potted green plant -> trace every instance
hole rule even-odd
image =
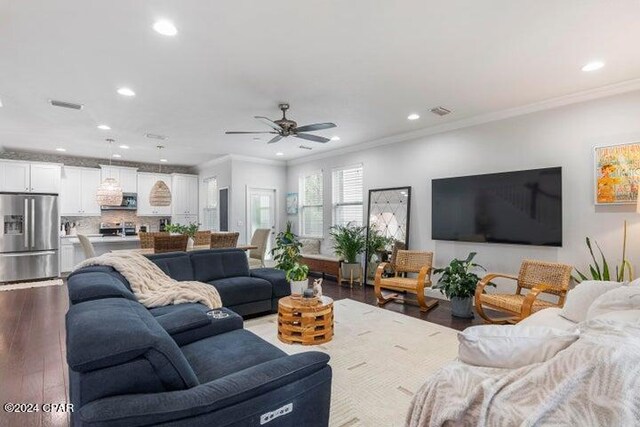
[[[291,290],[291,295],[303,295],[304,290],[308,288],[308,280],[309,266],[296,262],[290,269],[286,271],[286,279],[290,282]]]
[[[471,252],[465,260],[453,259],[447,267],[443,268],[434,269],[434,274],[442,274],[433,289],[439,289],[444,295],[450,299],[452,308],[452,315],[456,317],[467,318],[473,318],[472,302],[477,284],[480,279],[472,270],[477,269],[481,269],[486,271],[482,266],[473,262],[476,252]],[[495,286],[491,282],[490,285]]]
[[[366,227],[362,226],[358,226],[352,223],[345,225],[339,225],[331,227],[330,234],[334,242],[333,247],[335,254],[343,259],[341,266],[341,275],[346,278],[361,279],[361,266],[357,259],[359,255],[365,251],[366,247],[366,237],[365,233]]]
[[[384,252],[387,251],[392,244],[394,240],[393,238],[384,236],[381,231],[370,225],[367,236],[366,250],[368,265],[368,270],[367,275],[371,278],[375,276],[375,272]]]
[[[199,229],[200,223],[191,223],[187,225],[182,225],[178,223],[174,224],[168,224],[165,226],[165,230],[172,234],[178,234],[187,235],[189,238],[187,246],[189,247],[193,247],[195,234]]]
[[[292,223],[288,221],[285,230],[277,234],[274,247],[271,251],[273,258],[276,263],[275,267],[286,272],[293,268],[300,258],[300,250],[302,246],[296,234],[292,230]]]

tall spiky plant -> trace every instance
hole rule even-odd
[[[601,261],[600,263],[594,253],[590,237],[586,237],[586,244],[594,264],[589,264],[589,271],[591,278],[584,274],[576,268],[577,277],[573,277],[575,281],[579,283],[584,280],[592,280],[607,281],[614,280],[618,282],[624,281],[626,272],[629,280],[632,280],[633,276],[632,268],[630,263],[626,258],[626,245],[627,225],[625,220],[624,225],[624,230],[622,254],[622,260],[620,265],[615,267],[615,277],[612,277],[609,265],[604,254],[598,243],[594,240],[593,242],[598,250]]]

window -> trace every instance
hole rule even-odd
[[[206,192],[205,206],[203,210],[203,229],[218,231],[219,227],[218,212],[218,192],[217,179],[213,177],[204,180]]]
[[[334,170],[332,178],[333,196],[333,225],[345,225],[351,222],[360,226],[363,222],[363,169],[362,165],[348,167]]]
[[[301,235],[307,237],[323,237],[323,175],[321,171],[304,176],[300,180],[301,228]]]

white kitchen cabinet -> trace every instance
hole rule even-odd
[[[199,196],[198,185],[198,176],[194,175],[174,174],[173,173],[172,178],[174,193],[175,195],[173,200],[171,212],[172,216],[185,215],[195,216],[197,222],[198,212],[198,200]]]
[[[60,272],[68,272],[73,271],[76,264],[75,259],[75,250],[74,246],[69,239],[65,238],[61,238],[60,251]]]
[[[151,206],[149,197],[153,185],[159,180],[163,180],[167,185],[171,191],[172,195],[172,204],[175,199],[175,192],[172,187],[171,175],[166,174],[144,173],[137,173],[138,201],[138,205],[137,216],[171,216],[172,206]]]
[[[30,192],[39,193],[49,193],[56,194],[60,193],[61,188],[61,166],[58,164],[50,164],[32,163],[30,166]]]
[[[101,179],[103,180],[109,177],[116,179],[120,185],[124,193],[138,193],[137,182],[137,169],[135,168],[116,166],[100,165],[102,173]]]
[[[0,191],[11,192],[22,192],[45,193],[58,194],[60,191],[60,178],[61,168],[59,164],[34,163],[15,161],[2,161],[0,164]]]
[[[0,163],[0,191],[13,192],[30,192],[30,164],[23,162],[16,162],[4,161]]]
[[[101,173],[100,169],[92,168],[70,167],[66,166],[63,171],[60,202],[62,216],[98,216],[102,213],[96,199],[96,193],[101,181]]]
[[[171,223],[174,224],[188,225],[192,223],[198,223],[198,215],[180,214],[178,215],[172,215],[171,218]]]

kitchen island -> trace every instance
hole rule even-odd
[[[140,248],[140,240],[138,236],[104,236],[100,234],[86,234],[93,245],[96,255],[100,255],[106,253],[116,250],[128,250]],[[85,255],[79,240],[76,235],[60,236],[60,269],[61,273],[66,275],[74,269],[76,265],[85,259]]]

